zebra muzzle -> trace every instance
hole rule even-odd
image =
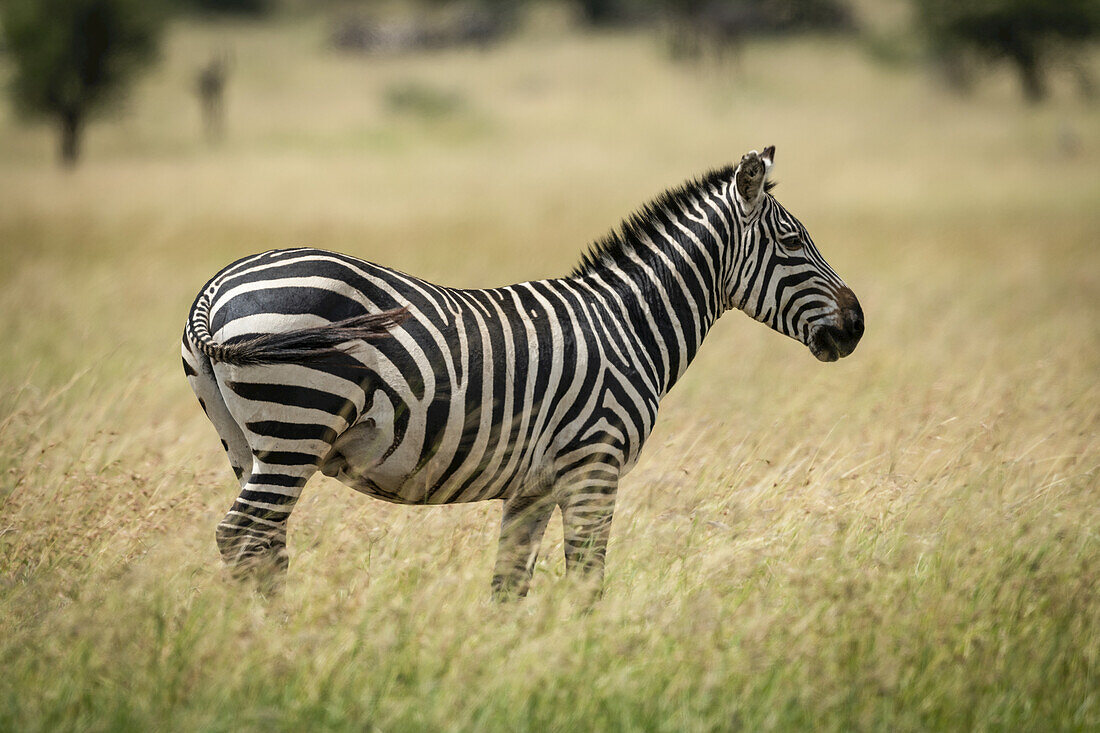
[[[864,332],[864,320],[862,310],[854,295],[851,295],[833,324],[821,325],[811,332],[808,345],[814,356],[821,361],[831,362],[847,356],[854,351]]]

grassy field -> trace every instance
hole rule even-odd
[[[736,69],[669,65],[650,37],[537,32],[493,50],[368,59],[325,51],[322,22],[175,26],[161,66],[141,82],[121,119],[91,128],[84,165],[69,174],[55,168],[51,130],[19,125],[4,106],[0,120],[0,730],[793,730],[1097,730],[1100,718],[1100,112],[1061,88],[1048,106],[1024,108],[1009,77],[992,77],[968,100],[945,95],[917,69],[875,67],[856,48],[831,41],[769,42],[748,46]],[[250,252],[302,243],[345,251],[452,285],[485,286],[565,273],[584,246],[661,189],[769,143],[777,145],[777,197],[802,218],[825,255],[861,298],[869,329],[853,357],[820,365],[805,348],[736,313],[725,317],[668,401],[640,464],[623,483],[611,541],[606,597],[586,615],[564,585],[560,524],[551,523],[530,598],[512,607],[487,602],[499,506],[404,508],[369,499],[319,476],[307,489],[290,525],[291,570],[285,597],[270,603],[233,584],[222,570],[212,531],[235,495],[233,475],[181,372],[177,344],[194,291],[221,265]],[[191,75],[211,50],[230,40],[236,51],[227,140],[213,150],[202,143]]]

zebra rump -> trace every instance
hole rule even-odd
[[[190,335],[201,351],[212,360],[240,366],[291,363],[345,354],[352,341],[371,340],[388,335],[389,329],[398,325],[408,317],[408,309],[404,307],[376,313],[357,316],[321,326],[276,333],[236,337],[223,344],[214,342],[206,329],[191,322]]]

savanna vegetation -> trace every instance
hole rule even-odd
[[[639,30],[577,32],[547,16],[494,47],[366,56],[331,51],[324,18],[277,16],[173,22],[156,66],[138,78],[117,121],[88,128],[81,167],[58,169],[53,129],[23,125],[6,104],[0,116],[0,730],[900,730],[1084,730],[1100,728],[1100,333],[1100,110],[1055,76],[1044,106],[1023,105],[1010,69],[997,70],[966,99],[944,92],[919,67],[878,65],[841,37],[748,40],[735,60],[673,65],[662,42]],[[669,399],[640,464],[623,482],[611,539],[606,596],[586,613],[563,579],[560,524],[550,524],[530,597],[517,605],[491,605],[488,590],[500,508],[494,504],[433,508],[391,506],[316,477],[291,518],[289,580],[283,597],[268,601],[226,577],[212,531],[235,496],[233,473],[181,373],[178,339],[194,292],[225,262],[262,249],[305,244],[337,249],[456,286],[484,286],[567,273],[584,246],[665,187],[769,144],[777,145],[776,196],[805,222],[823,253],[862,299],[868,331],[853,356],[832,365],[736,312],[725,316]],[[212,49],[234,48],[222,140],[208,146],[191,82]]]

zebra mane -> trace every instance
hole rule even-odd
[[[735,166],[728,165],[709,171],[699,178],[690,179],[681,186],[667,190],[623,220],[617,229],[613,229],[602,238],[592,243],[582,255],[580,261],[570,273],[571,277],[582,276],[627,261],[629,251],[636,250],[638,242],[647,237],[652,241],[658,242],[663,239],[657,232],[657,226],[661,219],[677,213],[707,190],[732,183],[735,171]],[[765,181],[764,192],[770,192],[777,184],[772,181]]]

